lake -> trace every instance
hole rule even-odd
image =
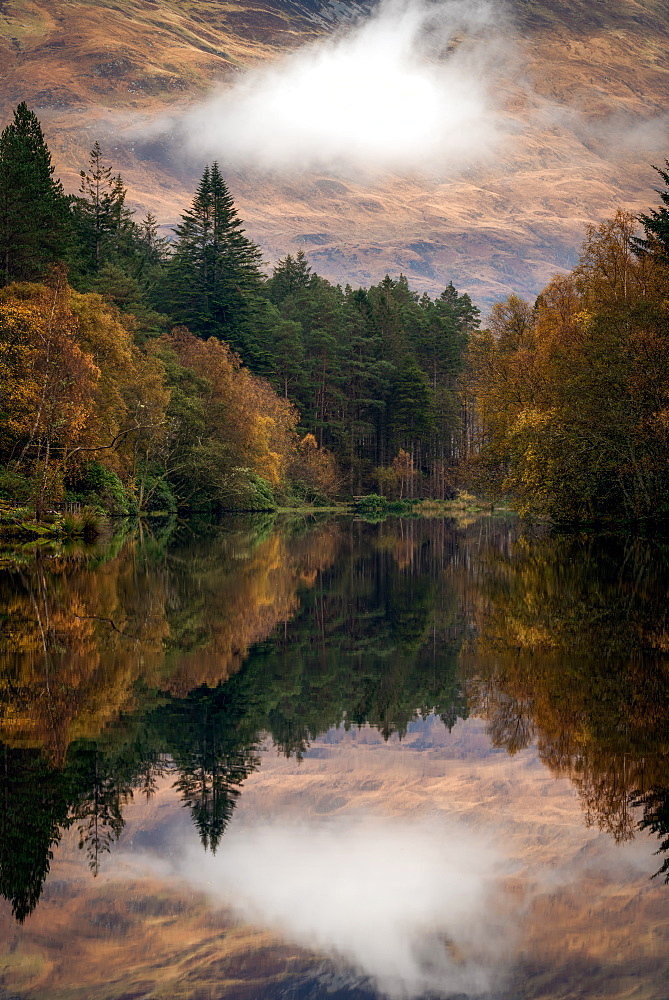
[[[22,552],[0,571],[0,996],[4,1000],[371,1000],[564,998],[666,1000],[669,962],[669,544],[634,537],[554,535],[504,515],[459,520],[241,519],[203,536],[183,530],[171,540],[148,528],[100,546]]]

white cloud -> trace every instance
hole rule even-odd
[[[499,107],[498,86],[503,74],[508,77],[512,49],[498,13],[504,6],[484,0],[384,0],[373,14],[341,33],[302,48],[261,69],[247,72],[241,79],[190,110],[175,126],[185,150],[200,160],[217,158],[231,167],[251,167],[268,170],[323,169],[364,172],[460,169],[490,157],[508,127]]]
[[[178,865],[178,874],[206,891],[217,904],[232,908],[239,917],[276,931],[294,944],[338,957],[360,973],[371,978],[382,992],[393,998],[412,998],[428,993],[446,996],[456,993],[477,996],[488,992],[499,982],[513,951],[515,928],[496,906],[504,862],[485,836],[462,824],[383,818],[337,817],[317,823],[263,825],[229,830],[217,856],[210,856],[193,846]]]

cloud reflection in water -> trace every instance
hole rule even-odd
[[[269,928],[299,946],[337,956],[373,980],[382,992],[398,1000],[427,995],[447,996],[456,993],[474,996],[488,993],[497,983],[514,949],[515,929],[502,912],[500,878],[506,866],[488,838],[463,824],[392,819],[334,819],[297,825],[282,823],[229,831],[218,855],[203,857],[200,849],[187,850],[178,872],[192,884],[202,886],[218,904],[232,908],[240,918]]]

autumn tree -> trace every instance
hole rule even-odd
[[[493,316],[493,328],[473,341],[470,353],[471,386],[479,421],[478,462],[498,490],[512,492],[524,510],[540,511],[559,521],[633,520],[663,516],[669,500],[667,417],[668,346],[665,302],[669,279],[666,265],[658,255],[634,253],[635,219],[621,211],[614,219],[588,230],[579,264],[570,276],[557,276],[539,297],[532,314],[511,300]]]
[[[176,328],[171,335],[162,339],[159,346],[172,388],[172,398],[168,415],[171,422],[171,437],[165,461],[168,474],[183,502],[197,507],[212,505],[218,509],[270,507],[275,506],[274,491],[284,488],[294,446],[297,415],[290,403],[278,396],[269,384],[246,369],[228,345],[214,338],[204,341],[195,337],[184,328]]]

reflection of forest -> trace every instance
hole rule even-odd
[[[437,521],[330,523],[263,534],[247,526],[165,549],[132,541],[107,560],[42,558],[0,581],[2,605],[0,715],[0,890],[21,920],[35,907],[61,830],[74,825],[93,868],[123,828],[123,806],[138,790],[150,794],[159,776],[169,773],[207,848],[216,849],[233,812],[242,784],[258,764],[257,751],[267,733],[284,754],[300,756],[312,740],[334,725],[372,724],[385,736],[403,732],[415,714],[437,712],[448,726],[471,711],[486,716],[494,743],[513,753],[536,739],[542,760],[557,774],[569,776],[579,790],[588,820],[624,840],[640,825],[660,836],[662,850],[669,850],[669,636],[666,605],[669,570],[663,549],[638,540],[543,538],[527,541],[511,521],[485,519],[465,527]]]
[[[536,739],[541,758],[558,775],[567,775],[577,787],[588,821],[622,840],[632,837],[638,823],[665,838],[661,850],[669,850],[669,629],[667,598],[669,583],[669,549],[641,539],[559,536],[530,541],[520,538],[510,545],[489,544],[480,548],[471,569],[462,580],[463,594],[476,632],[461,656],[469,678],[470,709],[487,718],[493,742],[513,753]],[[633,806],[644,807],[642,821]]]
[[[457,597],[443,572],[457,548],[457,535],[440,521],[391,526],[329,525],[259,537],[252,532],[232,531],[153,555],[134,542],[99,567],[82,560],[37,561],[19,576],[3,581],[2,599],[13,626],[1,634],[3,766],[0,775],[4,804],[0,825],[0,888],[21,920],[35,907],[61,829],[75,824],[93,869],[123,827],[122,806],[139,789],[150,792],[159,774],[170,771],[205,845],[215,850],[232,813],[242,782],[257,765],[256,750],[267,732],[283,753],[300,755],[312,738],[334,725],[370,722],[385,734],[404,731],[416,712],[438,712],[448,724],[466,712],[456,679],[461,630]]]

